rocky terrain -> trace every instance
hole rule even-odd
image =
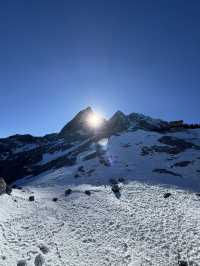
[[[52,134],[41,137],[34,137],[30,135],[17,135],[6,138],[0,140],[0,175],[4,179],[0,179],[0,266],[44,265],[49,266],[64,265],[200,265],[200,210],[200,130],[197,125],[187,125],[180,121],[169,122],[134,113],[126,115],[119,111],[114,114],[109,120],[102,119],[102,126],[97,130],[92,130],[85,122],[87,116],[93,112],[91,108],[87,108],[78,114],[57,133]]]

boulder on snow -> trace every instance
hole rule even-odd
[[[67,196],[71,194],[72,192],[73,191],[69,188],[70,189],[66,189],[65,192],[65,196]]]
[[[171,193],[166,193],[162,196],[165,198],[167,198],[171,196]]]
[[[5,180],[1,177],[0,178],[0,195],[6,192],[7,185],[6,184]]]
[[[91,192],[88,190],[87,191],[86,189],[85,194],[89,196],[91,195]]]
[[[49,252],[49,248],[43,244],[41,244],[40,243],[39,248],[43,254],[47,254]]]
[[[34,196],[30,196],[29,199],[29,201],[34,201],[35,199],[35,197]]]
[[[40,254],[38,254],[35,258],[34,264],[36,265],[34,266],[42,266],[43,265],[45,261],[43,256]]]
[[[17,266],[27,266],[27,264],[26,260],[20,260],[19,262],[18,260]]]
[[[58,200],[57,196],[56,198],[55,196],[52,200],[52,201],[57,202]]]
[[[116,193],[120,192],[120,186],[119,188],[118,184],[113,184],[111,188],[114,193]]]
[[[117,185],[119,184],[113,184],[111,187],[111,189],[115,195],[118,200],[121,196],[120,189],[121,188]]]
[[[182,260],[178,262],[178,265],[181,266],[188,266],[188,263],[185,261]]]

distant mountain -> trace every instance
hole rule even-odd
[[[93,114],[92,107],[88,107],[81,111],[69,122],[63,127],[59,133],[48,134],[43,137],[36,137],[29,135],[14,135],[7,138],[0,139],[0,176],[3,176],[7,182],[11,182],[20,178],[27,176],[35,176],[45,171],[69,165],[74,165],[77,160],[77,156],[88,149],[92,143],[96,142],[103,138],[108,138],[116,134],[121,134],[124,132],[134,132],[139,130],[159,132],[159,134],[166,134],[167,132],[182,131],[187,130],[180,126],[180,123],[172,127],[170,123],[159,119],[155,119],[138,113],[132,113],[126,116],[123,112],[118,111],[108,120],[102,118],[102,124],[99,130],[94,131],[93,129],[89,127],[86,121],[88,116]]]

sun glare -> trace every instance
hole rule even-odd
[[[102,119],[100,115],[96,113],[92,113],[94,114],[89,115],[87,119],[87,122],[89,126],[93,128],[97,128],[101,126],[102,122]]]

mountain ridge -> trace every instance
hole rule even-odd
[[[134,132],[138,130],[157,132],[161,134],[165,134],[171,132],[182,131],[186,130],[182,121],[177,121],[169,122],[136,113],[132,113],[126,116],[122,111],[118,111],[108,120],[102,118],[102,124],[100,128],[94,131],[87,123],[87,117],[94,113],[91,107],[87,107],[74,116],[58,133],[48,134],[42,137],[35,137],[29,134],[22,135],[18,134],[0,139],[0,176],[5,177],[6,181],[10,183],[25,176],[32,175],[37,175],[53,168],[57,168],[68,165],[72,165],[76,163],[77,154],[87,150],[91,144],[98,141],[103,138],[109,138],[113,135],[122,133],[123,132]]]

